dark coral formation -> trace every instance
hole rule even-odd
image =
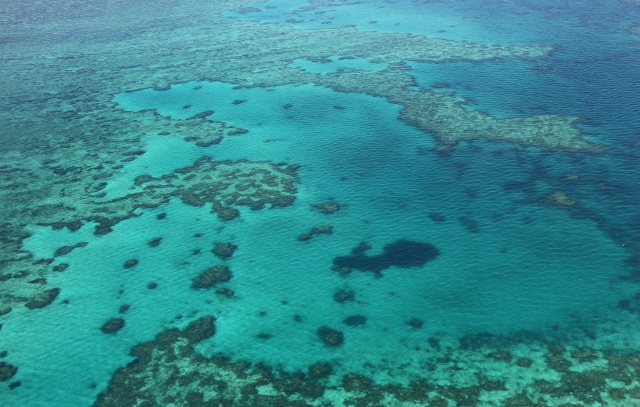
[[[161,243],[162,239],[162,237],[158,237],[149,241],[148,244],[149,247],[156,247]]]
[[[326,326],[322,326],[317,330],[317,334],[326,347],[338,347],[344,343],[344,334],[337,330]]]
[[[355,291],[351,290],[339,289],[341,290],[336,291],[333,296],[334,301],[338,302],[339,303],[351,302],[355,300]]]
[[[560,374],[561,380],[548,381],[547,371],[540,374],[538,369],[531,369],[532,359],[515,356],[511,348],[517,348],[523,338],[503,337],[481,333],[460,338],[460,348],[446,351],[438,346],[442,353],[435,363],[425,365],[426,371],[446,375],[447,380],[414,379],[406,385],[392,384],[381,385],[361,374],[348,373],[341,377],[340,391],[345,405],[372,406],[414,404],[433,406],[480,406],[488,399],[495,400],[495,405],[517,407],[535,407],[551,405],[575,406],[590,405],[633,405],[640,397],[636,382],[640,361],[635,351],[629,353],[613,352],[599,353],[587,348],[577,348],[570,351],[557,344],[549,343],[541,361]],[[336,390],[324,380],[333,374],[333,367],[329,362],[320,361],[310,366],[303,372],[288,373],[260,364],[252,365],[244,361],[232,361],[224,356],[204,357],[193,348],[197,343],[214,335],[214,317],[205,317],[192,322],[184,331],[174,328],[162,332],[152,341],[138,345],[131,350],[135,360],[116,371],[107,389],[97,399],[95,407],[131,405],[138,406],[164,404],[186,405],[255,406],[310,406],[302,399],[331,403],[324,395],[327,390]],[[521,386],[503,394],[509,386],[509,377],[498,377],[485,370],[496,361],[511,366],[516,375],[531,378],[526,392]],[[318,334],[327,337],[327,347],[339,346],[344,339],[341,332],[325,326],[318,329]],[[469,363],[469,356],[478,361],[477,368],[470,364],[460,376],[458,362]],[[269,385],[273,392],[268,396],[262,395],[258,388]],[[453,378],[464,377],[465,385],[455,384]],[[566,404],[567,398],[575,398],[579,404]],[[262,340],[268,340],[272,335],[263,331]],[[158,371],[164,372],[165,380],[158,380]],[[620,404],[609,404],[611,399],[620,400]]]
[[[345,318],[343,321],[344,324],[350,326],[360,326],[366,324],[367,321],[367,317],[363,315],[357,314],[356,315],[352,315]]]
[[[326,202],[315,204],[312,207],[313,209],[326,215],[334,213],[340,210],[340,206],[339,204],[335,202],[329,201],[330,202]]]
[[[123,268],[128,269],[135,267],[139,262],[137,259],[129,259],[125,261],[123,265]]]
[[[121,330],[125,325],[125,320],[122,318],[112,318],[108,320],[102,325],[100,329],[103,333],[108,334],[115,333]]]
[[[333,226],[324,225],[324,226],[313,227],[310,231],[306,232],[303,233],[298,236],[298,240],[301,241],[307,241],[309,240],[316,235],[325,234],[332,234],[333,232]]]
[[[161,333],[152,341],[138,345],[131,350],[131,354],[135,359],[125,367],[118,369],[114,375],[106,391],[98,396],[94,406],[137,406],[141,398],[153,405],[160,401],[156,399],[157,389],[144,391],[142,385],[148,380],[155,381],[154,374],[147,375],[146,369],[152,366],[163,365],[167,369],[179,373],[180,369],[171,363],[177,361],[179,357],[194,357],[197,361],[200,357],[193,356],[193,345],[215,335],[214,317],[204,317],[191,323],[182,331],[175,328]],[[163,392],[167,391],[169,383],[158,383]],[[156,360],[157,355],[162,355],[160,361]],[[180,395],[186,398],[192,397],[187,394]],[[193,370],[194,376],[198,376],[197,370]],[[177,374],[176,379],[181,376]],[[173,346],[178,344],[182,346]],[[185,384],[182,380],[180,383]],[[174,384],[178,384],[177,380]]]
[[[69,246],[63,246],[57,249],[54,254],[54,257],[64,256],[72,252],[74,249],[83,247],[87,246],[88,242],[80,242],[76,244]]]
[[[424,326],[424,322],[421,320],[416,318],[412,318],[408,323],[412,328],[416,328],[416,329],[420,328]]]
[[[232,257],[238,246],[231,243],[223,242],[225,243],[219,243],[215,244],[214,248],[211,250],[213,254],[221,260],[227,260]]]
[[[60,292],[60,288],[54,288],[46,290],[39,293],[34,297],[26,301],[25,306],[30,309],[42,308],[49,305],[56,299]]]
[[[393,243],[384,246],[382,255],[367,256],[366,252],[370,250],[370,246],[363,242],[353,249],[351,255],[336,257],[333,261],[333,269],[341,273],[347,273],[354,269],[371,272],[378,276],[382,276],[381,272],[386,269],[393,266],[403,268],[420,267],[439,256],[439,250],[434,246],[427,243],[418,242],[401,239]]]
[[[198,275],[192,282],[191,288],[196,289],[207,289],[213,287],[218,284],[228,282],[232,277],[232,273],[230,269],[226,266],[221,265],[217,265],[207,269]]]
[[[8,381],[10,379],[17,373],[18,369],[18,367],[6,362],[0,362],[0,382]]]
[[[57,272],[62,272],[66,270],[69,266],[69,264],[67,263],[59,263],[52,268],[52,271]]]
[[[316,379],[323,378],[328,376],[332,373],[333,369],[332,364],[325,362],[317,362],[309,367],[308,372],[312,379]]]

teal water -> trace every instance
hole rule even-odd
[[[439,153],[434,137],[398,119],[402,107],[371,95],[339,92],[310,83],[259,88],[193,78],[171,84],[170,89],[122,89],[109,97],[114,110],[134,115],[144,111],[181,121],[211,110],[206,119],[249,130],[208,147],[148,134],[141,138],[144,152],[105,180],[103,202],[143,191],[133,183],[140,174],[162,178],[204,156],[217,161],[244,160],[299,164],[296,201],[293,206],[254,211],[241,206],[239,219],[223,223],[206,207],[192,207],[175,198],[156,208],[136,208],[135,216],[117,223],[111,233],[97,237],[89,220],[76,232],[30,223],[21,247],[36,260],[50,258],[59,247],[84,242],[88,244],[56,259],[70,265],[66,272],[47,275],[48,283],[62,288],[63,295],[49,306],[24,313],[14,311],[0,317],[0,351],[8,349],[7,361],[19,367],[19,387],[0,386],[0,406],[92,406],[98,393],[105,390],[115,370],[130,362],[129,349],[172,327],[183,328],[198,317],[215,315],[216,334],[196,347],[205,356],[221,355],[267,365],[281,372],[298,372],[318,361],[328,361],[335,371],[328,383],[339,386],[342,374],[355,373],[373,378],[379,384],[408,382],[425,376],[425,364],[440,356],[438,349],[423,344],[436,337],[445,349],[457,349],[460,338],[473,335],[544,338],[550,343],[566,340],[569,347],[590,346],[637,352],[637,319],[619,305],[639,292],[628,258],[637,254],[640,231],[639,150],[634,146],[640,133],[640,60],[634,51],[640,37],[629,34],[627,28],[640,18],[640,8],[617,1],[564,3],[516,1],[486,4],[475,1],[339,3],[302,11],[301,3],[281,0],[252,4],[262,11],[246,13],[226,12],[233,18],[287,24],[302,30],[352,25],[360,29],[501,44],[553,44],[557,50],[544,60],[451,61],[437,64],[405,61],[418,87],[465,97],[465,109],[479,110],[500,118],[549,114],[580,116],[586,137],[606,144],[611,150],[599,155],[561,152],[476,140]],[[402,239],[432,244],[440,254],[418,267],[387,267],[380,275],[356,269],[345,277],[331,268],[336,257],[349,255],[362,241],[371,246],[366,255],[381,255],[385,246]],[[191,281],[204,269],[221,262],[210,252],[214,242],[231,242],[239,247],[227,264],[234,278],[224,286],[236,291],[233,299],[190,288]],[[378,72],[386,67],[371,61],[329,55],[293,60],[291,66],[319,76],[347,70]],[[98,328],[124,304],[129,304],[125,327],[116,335],[104,335]],[[320,325],[343,331],[346,342],[337,348],[322,346],[316,333]],[[561,189],[580,203],[570,209],[549,204],[546,196]],[[304,243],[297,237],[315,226],[332,225],[332,234],[319,234]],[[314,203],[337,202],[341,210],[328,215],[313,210]],[[354,290],[356,301],[339,304],[332,296],[339,290]],[[342,321],[355,314],[367,317],[364,325],[350,327]],[[132,257],[140,262],[131,270],[121,266]],[[491,366],[496,375],[509,375],[507,368]],[[408,325],[416,318],[425,324],[418,330]],[[159,247],[148,247],[149,240],[162,237]],[[566,180],[567,173],[579,174],[578,181]],[[530,352],[523,341],[520,355]],[[443,380],[436,371],[429,379]]]

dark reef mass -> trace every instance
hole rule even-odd
[[[381,275],[381,271],[393,266],[404,268],[420,267],[439,256],[440,252],[435,246],[427,243],[413,241],[400,239],[392,243],[384,246],[382,254],[367,257],[366,253],[371,247],[364,242],[360,243],[357,247],[352,250],[351,255],[336,257],[333,261],[334,269],[340,271],[355,269],[372,272],[377,275]]]

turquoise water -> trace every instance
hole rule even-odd
[[[543,378],[560,382],[565,371],[545,365],[545,348],[558,343],[570,350],[588,348],[601,355],[618,352],[637,355],[637,311],[627,303],[638,296],[637,258],[640,247],[640,149],[640,60],[636,51],[640,36],[629,32],[630,25],[640,22],[640,7],[627,2],[506,2],[450,1],[418,3],[406,1],[326,4],[306,11],[299,2],[276,0],[248,5],[261,11],[223,12],[228,18],[282,24],[304,31],[351,25],[362,31],[394,32],[484,43],[554,45],[553,54],[534,61],[508,58],[484,61],[403,62],[418,88],[465,97],[464,108],[503,118],[548,114],[578,116],[586,137],[610,147],[603,153],[571,153],[482,140],[460,143],[443,152],[434,136],[398,119],[403,106],[369,94],[341,92],[309,82],[254,88],[191,75],[187,69],[163,90],[132,83],[100,98],[120,118],[148,114],[175,124],[206,112],[206,120],[248,130],[245,134],[224,137],[220,143],[202,147],[188,141],[189,129],[165,138],[137,123],[137,158],[123,161],[105,179],[95,177],[83,192],[65,198],[67,205],[85,198],[92,181],[103,181],[99,204],[147,193],[136,181],[138,176],[169,177],[203,157],[226,162],[246,161],[298,164],[294,205],[253,210],[240,205],[238,219],[221,221],[208,206],[190,206],[174,195],[162,204],[135,207],[131,216],[114,224],[109,234],[95,235],[96,218],[84,218],[76,231],[33,220],[23,223],[20,249],[35,261],[53,258],[70,266],[63,272],[47,272],[47,284],[62,290],[53,304],[32,311],[20,306],[0,317],[0,361],[19,367],[14,377],[0,383],[0,406],[93,406],[99,394],[108,390],[115,371],[131,362],[130,349],[173,327],[183,328],[200,317],[215,315],[216,335],[197,344],[196,353],[264,364],[281,376],[305,370],[319,360],[330,364],[334,371],[321,385],[340,388],[342,375],[357,374],[371,378],[376,385],[406,384],[421,378],[443,386],[474,382],[474,371],[492,377]],[[385,246],[401,241],[432,245],[438,252],[421,263],[405,267],[407,252],[374,272],[355,268],[345,275],[334,267],[336,258],[352,255],[367,244],[366,256],[382,260]],[[348,71],[381,73],[389,66],[336,53],[311,59],[312,45],[306,54],[290,61],[289,67],[322,77]],[[535,366],[530,373],[473,359],[494,349],[485,344],[481,351],[465,349],[462,337],[502,338],[514,355],[531,357]],[[231,298],[190,287],[202,270],[223,263],[233,271],[233,278],[222,286],[235,291]],[[326,347],[316,334],[323,325],[343,332],[344,344]],[[230,242],[238,247],[230,259],[222,261],[211,252],[214,243]],[[93,148],[106,167],[113,150],[107,133]],[[116,334],[102,333],[103,322],[121,315],[127,324]],[[578,203],[567,207],[552,204],[548,198],[555,190],[564,192]],[[634,406],[639,401],[628,396],[622,400],[610,397],[588,405]],[[474,405],[500,405],[522,387],[512,389]],[[332,226],[332,233],[316,233],[306,242],[299,235],[320,226]],[[313,206],[325,202],[339,203],[339,210],[326,215]],[[333,297],[340,290],[353,290],[356,300],[340,302]],[[470,373],[455,383],[446,381],[465,366]],[[176,66],[188,58],[190,50],[175,50]],[[81,242],[86,244],[60,256],[55,250]],[[326,396],[327,405],[343,405],[339,395]],[[345,323],[352,316],[365,316],[363,325]],[[46,185],[39,189],[38,199],[48,202]],[[8,169],[17,154],[3,156]],[[34,164],[27,151],[22,167]],[[122,267],[130,258],[138,261],[134,267]],[[35,205],[35,200],[24,199],[25,209]],[[90,151],[92,146],[64,147]],[[158,247],[148,242],[161,237]],[[448,363],[443,355],[459,358]],[[212,71],[225,69],[222,61]]]

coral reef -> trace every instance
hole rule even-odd
[[[351,302],[355,300],[355,291],[351,290],[347,290],[341,289],[337,291],[336,291],[333,296],[334,301],[338,302],[339,303]]]
[[[74,230],[95,221],[97,235],[109,234],[114,225],[133,216],[137,210],[156,207],[175,197],[192,206],[208,206],[221,220],[232,221],[240,216],[239,206],[256,210],[291,205],[295,198],[296,168],[266,162],[197,160],[193,165],[158,178],[147,175],[137,178],[129,194],[111,199],[106,192],[114,176],[145,153],[143,137],[176,138],[210,150],[227,138],[247,132],[212,120],[213,111],[200,112],[186,120],[165,119],[150,112],[128,113],[113,109],[112,96],[123,91],[143,88],[170,89],[172,84],[203,78],[246,86],[271,86],[312,82],[338,91],[368,93],[402,106],[400,118],[436,137],[443,152],[458,142],[485,139],[566,151],[601,152],[603,147],[585,140],[577,126],[579,118],[550,115],[499,119],[464,108],[465,100],[452,94],[410,89],[414,84],[404,60],[439,62],[457,60],[480,61],[504,57],[543,58],[553,50],[547,46],[499,46],[428,38],[406,34],[364,32],[353,27],[319,30],[303,30],[279,24],[264,24],[230,19],[225,13],[233,9],[253,13],[259,10],[242,9],[242,0],[198,3],[198,9],[171,15],[172,27],[147,33],[145,23],[167,18],[164,7],[148,8],[144,15],[110,19],[109,13],[97,14],[91,24],[50,13],[56,19],[55,29],[46,29],[46,47],[32,19],[50,12],[31,12],[22,19],[2,19],[13,36],[3,47],[3,90],[0,100],[3,142],[0,146],[0,208],[3,214],[0,248],[2,314],[21,303],[32,309],[50,305],[61,291],[46,284],[50,272],[65,270],[64,263],[38,262],[21,246],[29,224]],[[269,369],[218,358],[207,359],[192,349],[196,343],[214,335],[213,317],[197,320],[182,331],[174,328],[131,350],[136,360],[116,372],[109,386],[96,402],[96,406],[195,405],[206,403],[225,406],[308,405],[336,389],[301,375],[271,374]],[[556,383],[534,382],[548,392],[536,399],[528,391],[534,381],[503,385],[472,366],[464,371],[470,382],[452,384],[463,361],[450,354],[432,369],[446,378],[440,383],[417,380],[406,386],[379,386],[365,376],[347,375],[342,381],[347,393],[327,396],[328,401],[339,397],[354,405],[399,405],[418,401],[423,405],[482,405],[484,392],[513,406],[569,404],[575,392],[584,392],[582,403],[606,405],[607,396],[635,401],[640,395],[628,382],[635,377],[638,364],[635,354],[597,354],[598,366],[572,372],[563,359],[578,367],[582,362],[565,351],[550,350],[546,361],[562,379]],[[320,76],[289,67],[292,60],[308,56],[311,42],[319,59],[338,54],[368,59],[389,65],[383,72],[348,71]],[[385,253],[393,262],[366,255],[366,246],[338,268],[346,272],[364,265],[379,273],[383,264],[409,264],[397,255]],[[514,358],[514,377],[537,377],[531,358]],[[309,375],[321,379],[332,373],[329,364],[309,369]],[[199,44],[186,63],[177,63],[175,53],[192,47]],[[204,287],[226,273],[215,273],[193,280]],[[333,295],[337,302],[354,301],[354,292],[344,290]],[[490,352],[486,344],[479,344],[479,359]],[[218,287],[216,293],[232,297],[233,291]],[[68,255],[76,246],[66,246],[58,255]],[[0,371],[11,371],[11,366],[1,361]],[[510,390],[507,396],[499,394],[506,385]],[[282,106],[295,112],[294,105]],[[39,3],[30,3],[38,11]]]
[[[239,216],[239,211],[233,206],[247,206],[256,211],[268,206],[281,207],[293,204],[295,198],[296,166],[276,165],[268,162],[232,161],[214,162],[208,156],[198,160],[191,166],[179,169],[172,174],[158,178],[143,176],[137,178],[136,183],[140,191],[112,200],[101,200],[101,194],[93,195],[85,192],[88,187],[78,181],[70,182],[81,171],[88,180],[96,179],[99,184],[107,175],[97,177],[99,173],[112,174],[100,165],[96,169],[86,165],[50,181],[49,197],[46,203],[34,207],[31,195],[40,191],[15,193],[0,200],[0,207],[6,208],[7,218],[13,223],[5,225],[4,233],[6,237],[0,243],[0,261],[6,274],[26,273],[24,277],[37,278],[45,276],[52,271],[62,271],[64,266],[51,266],[47,263],[36,263],[31,259],[31,255],[21,249],[21,242],[27,235],[22,228],[33,223],[75,229],[89,221],[97,222],[94,234],[100,235],[109,233],[113,225],[132,216],[137,208],[157,207],[175,197],[190,205],[201,206],[207,204],[211,205],[211,210],[224,220],[229,220]],[[16,279],[0,279],[0,296],[7,305],[24,303],[32,299],[30,307],[38,302],[46,285],[24,284]],[[77,248],[86,246],[86,241],[74,245],[61,247],[55,252],[56,256],[64,256]],[[131,259],[124,264],[125,268],[135,267],[135,259]],[[62,147],[56,154],[72,153]],[[159,244],[160,240],[156,239],[149,243],[151,246]],[[241,184],[248,187],[241,191],[235,187]],[[33,176],[39,179],[47,179],[36,174],[35,170]],[[0,195],[4,196],[5,190],[0,187]],[[163,220],[166,214],[159,214],[158,218]],[[115,157],[123,153],[114,152]],[[50,204],[57,200],[59,204]]]
[[[213,249],[212,248],[212,253],[221,260],[227,260],[232,257],[237,248],[237,246],[231,243],[224,242],[222,243],[216,243]]]
[[[125,325],[125,320],[122,318],[112,318],[108,320],[101,326],[100,330],[104,333],[109,334],[114,333],[120,331]]]
[[[153,39],[144,35],[124,42],[120,33],[138,29],[142,22],[167,17],[161,8],[143,14],[114,19],[113,14],[100,14],[90,26],[77,19],[62,19],[61,30],[46,30],[48,47],[42,48],[42,39],[25,25],[3,20],[14,37],[3,49],[4,65],[0,118],[3,124],[3,142],[0,148],[0,208],[4,215],[0,260],[6,273],[26,269],[32,278],[44,276],[52,270],[45,264],[34,265],[20,247],[27,224],[61,225],[72,230],[91,220],[97,223],[96,234],[108,234],[112,226],[131,216],[135,209],[160,205],[174,195],[192,204],[210,204],[219,218],[228,222],[240,216],[236,206],[246,205],[255,209],[263,205],[282,206],[292,204],[294,191],[251,187],[247,194],[232,187],[248,180],[221,179],[236,166],[248,170],[252,165],[281,177],[288,176],[273,164],[231,163],[219,166],[207,159],[191,171],[211,171],[209,180],[178,173],[163,179],[140,178],[138,192],[110,201],[104,201],[109,180],[128,163],[145,154],[143,137],[178,138],[209,149],[224,139],[246,133],[245,129],[234,128],[212,120],[214,111],[200,112],[185,120],[173,120],[148,112],[129,113],[114,109],[112,97],[122,91],[149,88],[168,90],[172,84],[204,78],[244,86],[275,86],[289,84],[312,83],[343,92],[357,92],[382,97],[403,107],[400,118],[433,135],[445,146],[476,138],[504,141],[547,148],[597,152],[603,148],[583,139],[575,125],[579,119],[552,115],[499,119],[463,108],[464,99],[449,93],[409,89],[415,84],[404,61],[437,62],[466,60],[479,62],[499,58],[542,59],[554,50],[551,46],[505,46],[456,41],[405,34],[361,31],[353,27],[311,30],[233,19],[225,13],[245,7],[240,0],[207,3],[204,10],[198,9],[198,21],[195,25],[189,7],[174,10],[172,23],[183,30],[184,36],[154,24]],[[298,59],[323,61],[336,54],[388,65],[379,72],[347,71],[318,75],[288,66]],[[7,305],[20,303],[44,288],[9,279],[0,285],[0,296]],[[78,52],[77,36],[65,34],[77,32],[110,41],[105,47],[103,41],[82,43],[82,52]],[[190,64],[175,63],[176,50],[190,49],[196,43],[199,51],[190,53]],[[310,56],[308,43],[314,43],[314,53]],[[29,15],[50,15],[40,10]]]
[[[135,267],[139,262],[137,259],[129,259],[125,261],[123,265],[123,268],[128,269]]]
[[[76,244],[71,246],[64,246],[57,249],[54,253],[54,257],[64,256],[72,252],[74,249],[87,246],[88,242],[80,242]]]
[[[570,207],[575,206],[577,202],[569,197],[568,194],[562,191],[555,191],[547,196],[547,201],[552,204],[557,206],[566,207]]]
[[[313,209],[326,215],[331,214],[340,210],[340,206],[338,203],[332,202],[323,202],[325,203],[320,203],[312,205]]]
[[[25,306],[29,309],[43,308],[49,305],[56,299],[60,292],[60,288],[53,288],[38,292],[35,296],[29,299],[25,302]]]
[[[350,326],[358,326],[366,324],[368,318],[363,315],[357,314],[356,315],[352,315],[345,318],[343,321],[344,324]]]
[[[491,405],[516,407],[556,405],[609,405],[613,406],[634,405],[640,398],[635,379],[640,361],[635,352],[597,352],[588,348],[567,349],[555,344],[544,344],[533,339],[497,337],[485,334],[471,335],[459,339],[462,349],[440,348],[438,359],[424,365],[429,378],[416,378],[405,385],[391,384],[380,385],[364,374],[348,373],[338,377],[339,387],[326,380],[336,375],[332,363],[320,361],[311,365],[303,372],[288,373],[260,364],[252,365],[244,361],[233,361],[222,356],[204,357],[194,349],[195,345],[215,334],[214,317],[203,317],[191,323],[183,330],[173,328],[158,334],[154,340],[136,346],[130,351],[135,360],[116,371],[107,389],[98,398],[94,406],[197,405],[205,403],[223,406],[256,406],[275,405],[290,406],[333,405],[336,396],[346,405],[384,405],[475,406],[487,404],[486,400],[491,400]],[[323,334],[336,337],[333,342],[339,345],[341,332],[322,326]],[[540,367],[540,362],[552,369],[553,375]],[[521,348],[522,342],[527,344],[526,352]],[[496,362],[501,365],[500,370],[494,367]]]
[[[9,363],[4,362],[0,362],[0,382],[8,381],[10,379],[17,373],[18,369],[17,367]]]
[[[161,244],[162,238],[163,237],[158,237],[149,241],[148,244],[149,247],[156,247]]]
[[[326,326],[322,326],[317,330],[317,334],[320,339],[324,344],[325,346],[330,347],[338,347],[344,343],[344,334],[337,330]]]
[[[233,275],[228,266],[218,265],[209,268],[204,271],[197,276],[192,282],[191,287],[194,289],[207,289],[213,287],[218,284],[223,283],[230,281]]]
[[[300,241],[307,241],[309,240],[316,235],[323,234],[332,234],[333,232],[333,226],[328,226],[327,225],[323,226],[313,227],[310,231],[301,233],[297,239]]]
[[[323,378],[328,376],[332,373],[333,369],[330,363],[324,362],[317,362],[309,367],[308,372],[311,377],[315,379]]]

